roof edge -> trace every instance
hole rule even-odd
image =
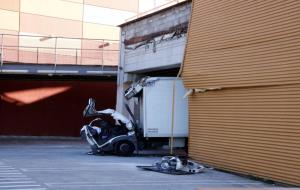
[[[168,10],[178,6],[180,6],[186,3],[192,2],[192,0],[186,0],[182,2],[180,2],[178,3],[173,5],[159,10],[152,13],[150,13],[141,17],[139,17],[135,19],[129,21],[121,24],[117,26],[119,27],[123,27],[125,26],[139,21],[152,16]]]

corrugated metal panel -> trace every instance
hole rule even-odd
[[[300,184],[300,88],[300,84],[290,85],[266,87],[246,88],[242,89],[215,91],[194,95],[190,97],[190,153],[191,157],[203,162],[220,168],[227,169],[287,183],[296,184]]]
[[[300,42],[300,1],[292,0],[285,1],[279,0],[249,1],[238,0],[230,1],[206,0],[196,0],[194,2],[191,26],[189,33],[189,42],[187,46],[186,57],[184,65],[183,75],[186,80],[187,87],[206,87],[217,86],[228,87],[262,85],[283,84],[289,83],[296,78],[300,80],[300,68],[299,64],[300,54],[300,50],[299,46]]]
[[[300,1],[292,0],[270,0],[258,1],[230,0],[226,1],[212,0],[194,0],[193,5],[193,10],[183,70],[183,77],[185,84],[188,88],[202,88],[223,87],[221,91],[210,91],[190,96],[189,100],[190,110],[190,139],[189,144],[190,156],[195,159],[214,166],[220,168],[291,184],[300,185],[300,52]]]

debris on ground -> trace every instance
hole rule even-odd
[[[156,163],[150,166],[138,166],[136,167],[146,170],[148,170],[163,173],[175,175],[185,175],[192,174],[201,173],[204,171],[205,167],[193,161],[189,160],[188,159],[176,156],[164,156],[160,162],[156,162]]]

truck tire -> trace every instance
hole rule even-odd
[[[115,150],[116,154],[123,156],[128,156],[132,155],[135,149],[135,147],[133,143],[128,141],[120,141],[122,142],[118,142],[116,145]]]

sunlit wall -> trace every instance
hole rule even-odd
[[[95,39],[118,40],[120,31],[118,25],[139,14],[172,1],[173,0],[0,0],[0,34],[29,35],[55,36],[73,38],[67,40],[59,39],[57,46],[59,48],[75,48],[79,51],[68,51],[59,49],[57,53],[61,55],[62,59],[73,58],[77,53],[81,55],[80,61],[98,64],[99,60],[94,58],[94,54],[99,54],[98,52],[86,51],[80,51],[83,49],[98,49],[99,45],[99,41],[91,41],[86,39]],[[0,40],[3,44],[10,47],[5,49],[5,54],[7,61],[28,62],[32,62],[36,61],[37,54],[39,54],[39,63],[44,63],[53,62],[54,56],[48,56],[53,53],[50,47],[54,47],[54,40],[39,41],[39,38],[34,38],[26,36],[5,36],[4,41]],[[110,42],[110,49],[118,49],[118,43]],[[116,59],[111,59],[112,64],[116,64]],[[41,48],[37,51],[34,47],[47,47]],[[107,52],[106,57],[110,56],[111,52]],[[88,58],[93,56],[93,60]]]
[[[138,13],[144,12],[166,3],[171,0],[0,0],[0,33],[45,35],[49,35],[67,37],[82,38],[119,39],[119,28],[116,26],[122,23],[127,19],[134,16]]]
[[[93,38],[118,39],[119,33],[119,29],[115,26],[121,23],[126,19],[135,15],[138,11],[138,0],[127,0],[125,1],[113,0],[37,0],[0,0],[0,27],[1,33],[24,34],[33,34],[80,38]]]

